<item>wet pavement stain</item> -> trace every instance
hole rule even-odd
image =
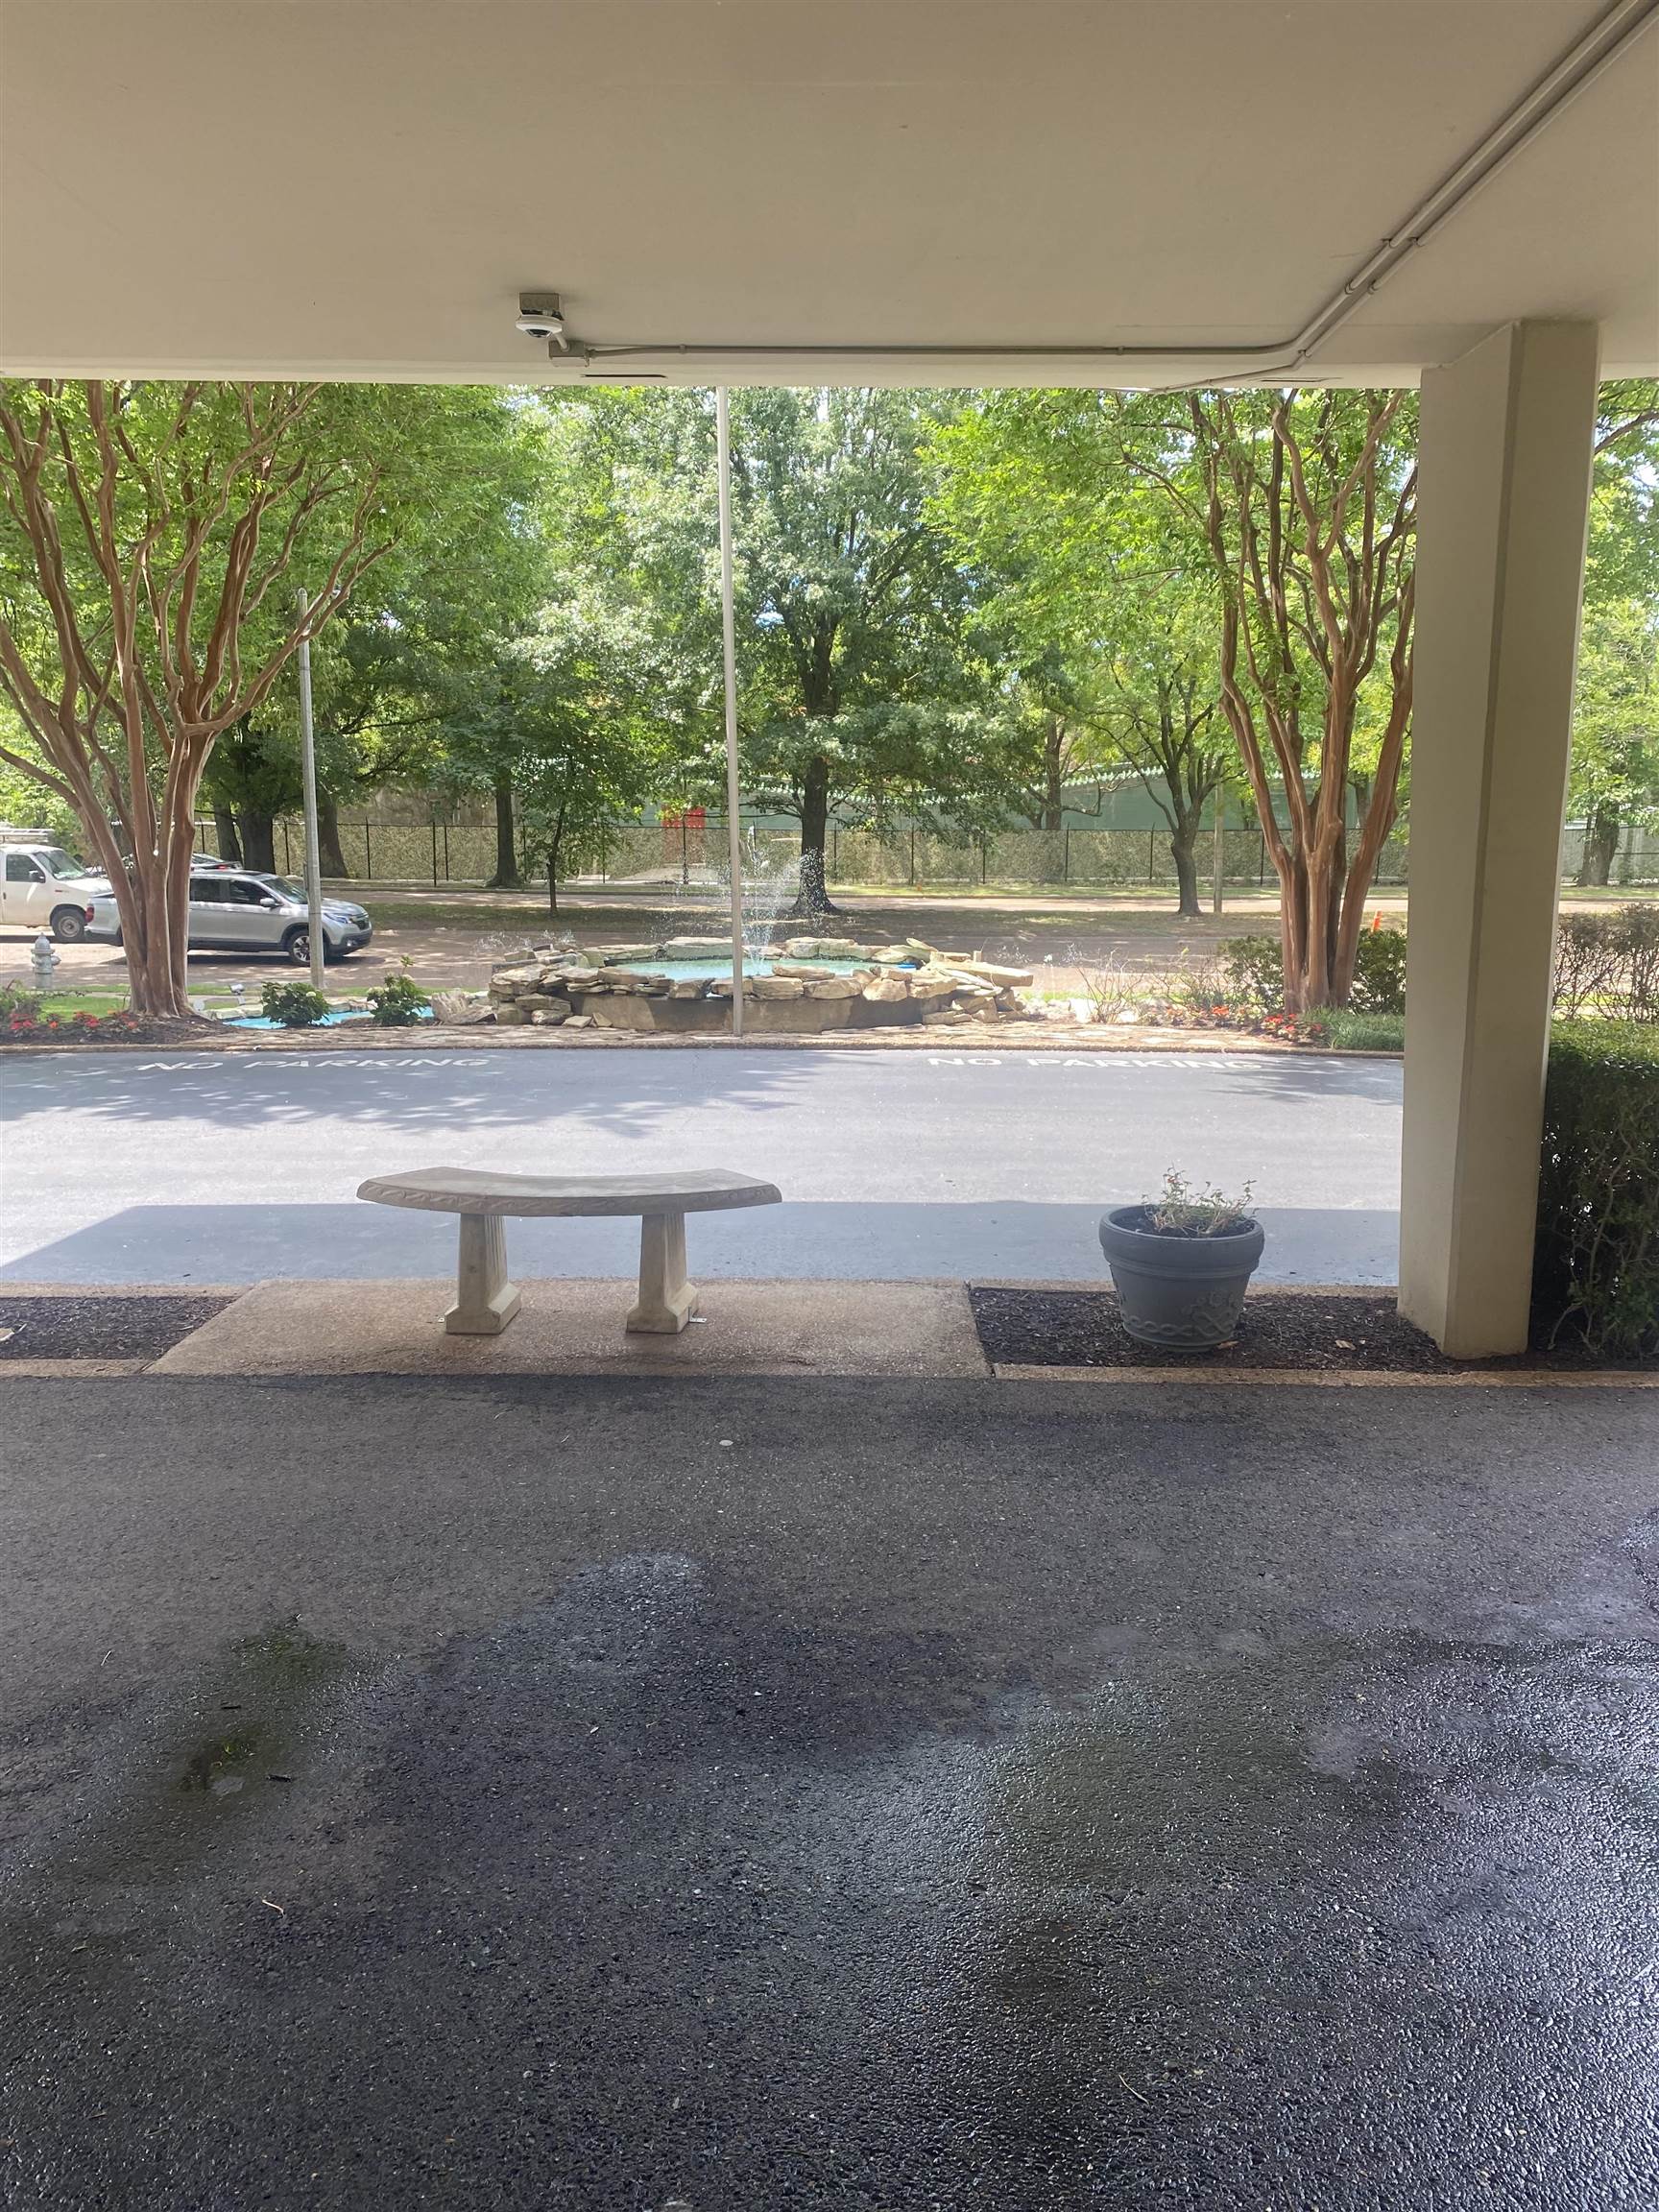
[[[674,1553],[639,1553],[580,1571],[543,1602],[420,1666],[365,1676],[335,1649],[243,1647],[200,1691],[201,1736],[176,1733],[148,1797],[116,1791],[7,1895],[37,1936],[4,2027],[24,2204],[493,2206],[733,2212],[751,2207],[1190,2207],[1204,2212],[1632,2212],[1659,2201],[1659,1649],[1636,1643],[1250,1637],[1201,1657],[1149,1642],[1073,1691],[1040,1690],[948,1633],[902,1634],[861,1619],[805,1620],[747,1579]],[[122,1971],[71,1986],[62,1953],[100,1884]],[[278,1756],[305,1778],[291,1791],[264,1779]]]

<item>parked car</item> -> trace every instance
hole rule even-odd
[[[0,925],[36,934],[47,929],[61,942],[76,942],[90,934],[98,897],[108,895],[108,878],[87,869],[70,854],[47,842],[7,841],[0,848]]]
[[[193,950],[282,953],[297,966],[307,965],[310,955],[308,911],[303,890],[282,878],[244,871],[193,868],[190,876],[188,945]],[[342,958],[370,943],[373,926],[363,907],[334,900],[324,900],[325,958]],[[108,885],[94,902],[94,916],[85,932],[90,939],[120,944],[119,914]]]

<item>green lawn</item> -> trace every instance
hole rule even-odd
[[[124,1009],[130,1003],[126,991],[54,991],[45,995],[41,1013],[65,1018],[81,1013],[102,1016]]]

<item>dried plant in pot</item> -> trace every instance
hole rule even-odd
[[[1265,1241],[1262,1227],[1250,1214],[1251,1189],[1248,1184],[1235,1200],[1214,1188],[1194,1186],[1172,1169],[1157,1197],[1107,1212],[1099,1222],[1099,1237],[1129,1334],[1138,1342],[1167,1349],[1213,1350],[1232,1337]]]

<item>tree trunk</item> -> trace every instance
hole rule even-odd
[[[235,866],[243,865],[243,856],[233,811],[228,807],[216,805],[213,809],[218,855]]]
[[[349,879],[351,873],[341,849],[338,803],[334,796],[320,788],[318,796],[319,854],[321,875],[336,879]]]
[[[238,823],[244,865],[253,871],[271,874],[276,873],[275,843],[275,817],[268,813],[256,813],[245,809],[239,814]]]
[[[1201,915],[1197,866],[1194,848],[1197,824],[1195,817],[1179,817],[1170,836],[1169,845],[1176,870],[1178,886],[1177,915],[1182,918],[1195,918]]]
[[[1045,787],[1041,828],[1046,834],[1058,835],[1064,831],[1064,766],[1065,724],[1056,718],[1050,722],[1045,740]]]
[[[517,862],[515,834],[512,780],[509,772],[503,771],[495,777],[493,788],[495,813],[496,857],[494,872],[489,879],[488,888],[518,888],[523,884]]]
[[[841,911],[830,902],[827,890],[826,851],[830,783],[830,762],[821,756],[809,760],[802,793],[799,893],[790,912],[791,918],[816,922]]]
[[[1591,810],[1586,822],[1582,854],[1576,880],[1580,886],[1604,887],[1609,884],[1620,839],[1621,826],[1615,814],[1601,805]]]

